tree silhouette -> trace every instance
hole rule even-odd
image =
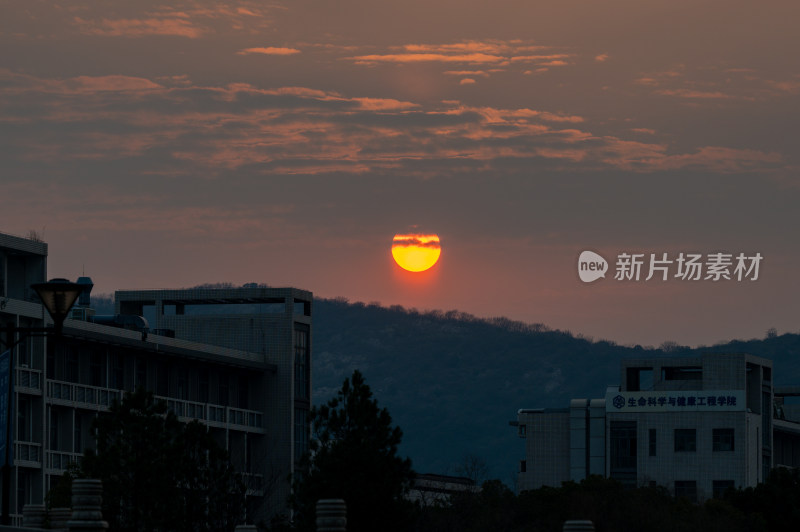
[[[404,530],[409,524],[411,504],[404,499],[412,479],[411,461],[397,456],[397,448],[403,438],[401,429],[393,426],[387,409],[379,407],[361,373],[357,369],[350,378],[345,380],[337,395],[326,404],[312,409],[311,418],[315,438],[311,441],[311,451],[302,459],[303,473],[295,480],[293,503],[295,511],[295,528],[301,530],[314,530],[314,507],[318,499],[343,498],[347,505],[348,532],[362,532]]]
[[[232,530],[241,520],[244,510],[244,487],[231,465],[226,452],[216,444],[205,426],[197,422],[182,424],[163,401],[156,401],[150,392],[139,389],[112,405],[109,412],[97,418],[93,425],[97,435],[97,450],[87,450],[81,465],[81,475],[101,479],[103,483],[103,514],[112,530],[125,531],[167,530],[176,531],[215,531]]]

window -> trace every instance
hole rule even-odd
[[[627,376],[626,383],[627,387],[627,391],[644,391],[653,389],[653,368],[627,368],[626,372]]]
[[[224,373],[220,373],[218,377],[218,404],[222,406],[229,406],[229,386],[228,375]]]
[[[56,375],[56,360],[54,347],[52,346],[52,342],[48,342],[47,352],[46,357],[46,378],[54,380]]]
[[[309,339],[309,331],[308,327],[301,324],[296,324],[294,332],[295,368],[295,397],[302,399],[310,399],[310,394]]]
[[[90,355],[90,385],[99,387],[104,385],[103,379],[104,373],[103,369],[104,355],[98,352],[92,352]]]
[[[199,402],[204,403],[208,403],[209,399],[209,370],[205,368],[201,368],[199,371],[199,377],[198,398]]]
[[[140,388],[147,389],[147,368],[146,361],[142,358],[137,357],[135,361],[135,387]]]
[[[702,380],[702,367],[696,366],[688,366],[684,367],[662,367],[662,380],[666,381],[681,380],[679,381],[692,380]]]
[[[123,355],[118,354],[113,357],[114,366],[112,377],[113,381],[111,387],[116,389],[121,390],[125,389],[124,378],[124,363],[125,361]]]
[[[73,452],[83,452],[82,435],[82,421],[81,416],[79,411],[75,411],[75,421],[73,434],[74,438],[73,447]]]
[[[188,368],[183,365],[179,365],[175,368],[176,376],[176,392],[175,397],[182,400],[188,400]]]
[[[238,402],[237,407],[244,409],[249,409],[249,381],[247,375],[240,375],[238,381]]]
[[[51,407],[50,416],[50,450],[60,450],[59,445],[59,435],[60,427],[59,418],[57,410]]]
[[[735,487],[733,480],[713,480],[713,498],[721,498],[724,494],[727,489],[731,489]]]
[[[635,421],[612,421],[610,425],[610,477],[623,483],[623,485],[634,487],[636,486],[637,463],[637,426]]]
[[[518,427],[518,436],[522,438],[525,438],[526,436],[526,425],[524,424],[520,424]]]
[[[31,402],[23,396],[20,396],[17,418],[17,431],[16,438],[23,441],[33,441],[32,426],[31,422],[32,406]]]
[[[526,460],[521,460],[520,463],[520,471],[521,473],[525,473],[527,470],[527,465]]]
[[[674,452],[696,452],[696,429],[675,429],[674,434]]]
[[[656,429],[649,429],[649,456],[656,456],[657,443],[656,442]]]
[[[715,452],[734,451],[734,429],[730,428],[723,428],[719,429],[713,429],[713,434],[712,438],[713,444],[713,451]]]
[[[156,365],[156,395],[164,397],[169,396],[169,371],[166,363],[160,360]]]
[[[678,498],[682,497],[687,499],[695,503],[697,499],[697,494],[696,481],[681,481],[675,480],[675,497]]]
[[[302,456],[308,451],[310,426],[308,420],[308,411],[303,408],[295,408],[295,461],[299,461]]]
[[[67,354],[67,381],[74,383],[78,383],[79,375],[79,360],[77,351],[73,348],[69,348]]]

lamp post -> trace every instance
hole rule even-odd
[[[27,338],[47,336],[51,334],[58,336],[62,333],[63,323],[83,289],[82,285],[58,278],[45,283],[38,283],[31,285],[38,295],[54,323],[53,327],[18,327],[12,323],[5,327],[6,339],[4,343],[5,350],[0,350],[0,433],[6,432],[0,439],[0,461],[3,475],[2,486],[2,511],[0,515],[0,524],[10,525],[10,482],[13,460],[12,448],[13,444],[12,429],[13,418],[14,364],[13,356],[15,347]]]

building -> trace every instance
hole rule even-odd
[[[245,288],[203,288],[176,290],[116,291],[115,296],[117,314],[145,317],[155,333],[246,353],[260,365],[260,370],[211,371],[207,368],[184,366],[156,369],[167,374],[170,383],[175,382],[175,398],[203,404],[209,402],[228,408],[257,413],[264,429],[260,434],[226,430],[225,444],[233,456],[248,456],[248,464],[256,462],[267,486],[269,515],[285,510],[290,487],[286,479],[295,469],[298,461],[308,448],[310,435],[309,414],[311,403],[311,336],[312,293],[292,288],[271,288],[252,286]],[[155,388],[158,396],[169,390],[156,377]]]
[[[61,338],[17,337],[0,345],[0,354],[14,341],[22,339],[13,350],[14,369],[13,466],[11,470],[10,506],[14,524],[20,523],[23,504],[39,504],[70,463],[79,460],[84,450],[95,445],[91,432],[92,419],[127,392],[141,386],[150,390],[184,421],[198,420],[206,424],[218,442],[227,449],[248,487],[248,520],[255,521],[285,511],[290,487],[288,479],[300,455],[307,449],[309,436],[312,294],[303,290],[268,288],[174,290],[118,293],[117,316],[94,316],[88,299],[89,279],[86,293],[67,321]],[[30,285],[46,279],[47,244],[0,233],[0,326],[41,327],[50,322]],[[150,325],[141,316],[148,313],[152,316]]]
[[[479,493],[481,489],[474,480],[466,477],[434,474],[416,474],[411,487],[406,497],[407,500],[417,503],[422,507],[437,506],[445,506],[449,504],[452,496],[464,493]]]
[[[700,500],[718,495],[729,487],[749,487],[764,481],[772,467],[800,465],[800,425],[787,418],[774,420],[774,396],[771,360],[745,354],[706,354],[700,357],[632,359],[622,361],[620,386],[608,387],[605,399],[574,399],[567,409],[519,410],[515,424],[520,437],[525,438],[525,459],[521,462],[518,477],[518,490],[534,489],[545,485],[558,486],[566,480],[579,481],[589,475],[597,474],[616,479],[630,486],[662,485],[677,495]]]

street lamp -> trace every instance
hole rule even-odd
[[[12,436],[14,375],[13,353],[16,346],[27,338],[48,336],[51,332],[60,337],[63,329],[63,323],[84,287],[64,279],[57,278],[45,283],[37,283],[32,285],[55,324],[51,327],[18,327],[13,323],[4,328],[6,333],[5,351],[0,350],[0,446],[6,447],[0,451],[3,475],[2,486],[2,511],[0,521],[3,525],[10,525],[10,480],[13,457],[11,451],[13,440]],[[18,333],[20,338],[16,339]]]
[[[54,322],[54,332],[59,335],[63,328],[63,323],[84,288],[83,285],[71,282],[65,279],[51,279],[49,282],[33,284],[32,288],[36,291]]]

